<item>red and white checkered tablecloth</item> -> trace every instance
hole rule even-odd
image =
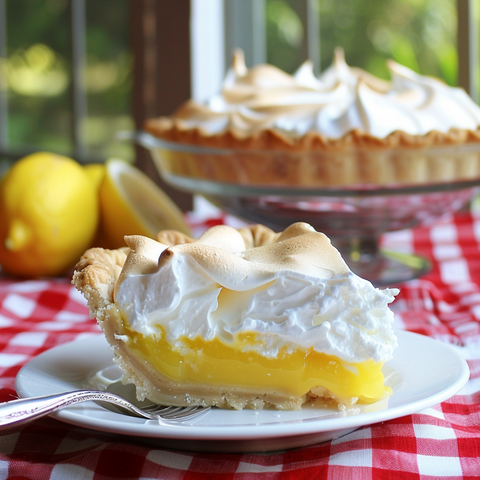
[[[433,270],[423,278],[405,283],[394,305],[397,326],[452,343],[467,361],[471,370],[471,379],[460,393],[446,402],[413,415],[361,428],[345,436],[326,443],[294,450],[262,454],[226,454],[183,452],[153,447],[139,440],[68,425],[52,418],[44,418],[13,431],[0,435],[0,479],[70,479],[74,480],[139,479],[230,479],[234,480],[269,479],[394,479],[473,478],[480,477],[480,217],[464,212],[452,218],[441,221],[430,227],[388,234],[382,241],[392,249],[417,252],[433,260]],[[72,340],[98,334],[100,330],[94,320],[90,320],[84,301],[71,286],[69,279],[29,281],[16,281],[0,279],[0,402],[15,397],[14,379],[21,366],[45,350]],[[209,220],[209,225],[223,222],[224,218]]]

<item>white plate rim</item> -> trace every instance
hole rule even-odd
[[[399,371],[405,367],[399,366],[402,360],[412,363],[420,359],[422,353],[429,352],[429,359],[443,362],[450,369],[449,376],[436,391],[430,390],[416,400],[402,403],[382,410],[358,415],[329,418],[309,418],[297,420],[282,420],[288,413],[278,411],[279,418],[277,422],[236,425],[232,424],[220,425],[205,424],[200,420],[184,425],[160,426],[154,422],[130,417],[125,422],[125,416],[103,409],[95,404],[91,408],[84,404],[83,408],[70,407],[57,412],[53,416],[64,422],[101,431],[132,436],[184,440],[242,440],[263,439],[314,434],[321,432],[343,431],[393,419],[418,412],[448,399],[460,391],[469,379],[470,372],[467,363],[454,348],[447,344],[422,335],[406,331],[400,330],[396,332],[399,342],[399,348],[393,359],[386,364]],[[103,335],[63,344],[46,351],[31,360],[21,369],[16,378],[15,387],[20,397],[28,397],[53,393],[58,393],[62,390],[48,366],[53,359],[79,352],[89,353],[88,361],[101,363],[100,353],[111,355]],[[71,389],[84,387],[72,380]],[[410,353],[407,360],[402,352],[406,349]],[[229,415],[241,414],[241,412],[227,411]],[[101,408],[101,417],[94,417]],[[395,399],[395,390],[389,402]],[[209,412],[202,418],[208,419]],[[400,372],[407,375],[407,381],[409,372]],[[46,378],[37,377],[42,374]]]

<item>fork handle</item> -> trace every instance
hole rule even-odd
[[[127,409],[134,413],[138,413],[137,409],[132,409],[129,403],[122,400],[119,396],[105,392],[101,392],[89,390],[79,390],[62,393],[49,395],[46,396],[17,399],[0,404],[0,430],[18,426],[36,419],[52,413],[61,408],[65,407],[89,400],[94,400],[110,401]]]

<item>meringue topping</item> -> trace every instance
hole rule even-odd
[[[402,131],[412,135],[424,135],[433,131],[448,133],[452,128],[475,131],[480,124],[480,109],[462,89],[451,87],[440,80],[418,74],[392,60],[387,63],[391,76],[391,82],[382,80],[361,69],[347,66],[342,49],[336,49],[333,64],[317,78],[313,72],[313,64],[308,60],[294,74],[290,75],[271,65],[259,65],[247,70],[242,51],[235,52],[232,65],[226,75],[221,91],[202,104],[190,101],[180,108],[172,118],[184,129],[198,129],[205,135],[213,135],[231,130],[239,137],[246,138],[262,130],[272,129],[295,139],[309,132],[317,132],[330,139],[340,139],[352,130],[383,139],[395,131]]]
[[[170,246],[139,236],[126,237],[131,250],[116,286],[115,302],[129,323],[131,329],[144,335],[166,334],[166,339],[173,345],[182,338],[194,339],[200,337],[207,341],[219,339],[227,343],[240,334],[255,332],[263,339],[250,347],[265,357],[274,358],[283,347],[292,352],[297,348],[312,349],[355,363],[371,360],[382,362],[390,358],[396,345],[396,339],[391,328],[393,314],[387,307],[399,290],[393,289],[380,290],[351,272],[339,253],[331,244],[328,238],[305,223],[296,223],[280,234],[274,234],[267,244],[251,249],[239,231],[227,226],[214,227],[196,241]]]

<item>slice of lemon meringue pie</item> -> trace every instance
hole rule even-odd
[[[157,241],[141,236],[125,237],[128,247],[118,250],[89,249],[76,266],[73,282],[87,299],[92,317],[96,317],[114,353],[115,360],[124,372],[124,383],[135,383],[138,398],[171,405],[199,404],[238,409],[247,408],[297,409],[314,399],[336,403],[340,409],[349,408],[358,401],[370,403],[389,396],[390,389],[384,385],[383,364],[392,357],[397,342],[392,330],[393,314],[387,306],[399,291],[395,289],[380,290],[351,272],[328,238],[305,223],[296,223],[280,234],[260,225],[238,229],[222,226],[212,228],[197,240],[173,231],[160,232]]]

